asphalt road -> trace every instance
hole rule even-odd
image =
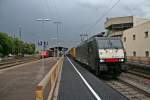
[[[88,71],[75,62],[76,61],[71,60],[72,64],[71,64],[67,58],[66,58],[64,62],[62,73],[60,84],[59,92],[58,96],[58,100],[128,100],[127,98],[123,96],[119,93],[107,85],[101,80],[99,78],[92,74]],[[86,81],[91,88],[89,88],[85,82],[85,80],[87,80]],[[82,80],[83,77],[85,79],[83,82],[83,78]],[[80,75],[78,73],[79,71]],[[75,69],[76,67],[76,71]],[[82,75],[82,78],[81,77]]]
[[[36,86],[42,79],[51,68],[52,66],[56,61],[55,59],[49,58],[44,60],[44,67],[42,67],[42,61],[38,61],[31,63],[27,64],[19,65],[19,67],[17,66],[12,69],[12,68],[8,70],[0,70],[0,100],[35,100],[35,88]]]

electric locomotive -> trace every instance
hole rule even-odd
[[[80,62],[88,66],[89,69],[95,71],[96,74],[101,75],[99,74],[104,74],[113,75],[115,77],[119,75],[120,75],[121,71],[121,67],[122,65],[125,61],[125,54],[123,44],[120,38],[116,37],[91,37],[91,38],[83,42],[78,46],[76,48],[76,55],[75,59]]]

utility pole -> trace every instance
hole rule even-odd
[[[57,21],[53,23],[56,24],[56,28],[57,38],[57,58],[58,56],[58,52],[59,54],[58,49],[59,36],[59,31],[58,26],[63,22]]]
[[[41,18],[42,19],[37,19],[35,20],[41,22],[42,26],[41,29],[41,33],[44,33],[44,23],[49,21],[53,21],[51,19],[47,19]],[[43,47],[43,52],[44,50],[45,49],[47,48],[45,47]],[[44,40],[43,42],[45,42]],[[44,46],[44,45],[43,44],[43,46]]]
[[[37,19],[35,20],[41,22],[42,26],[41,29],[41,33],[44,33],[44,22],[52,21],[50,20],[52,19],[47,19],[41,18],[43,19]],[[40,43],[38,40],[38,45],[41,46],[43,46],[43,52],[42,53],[44,53],[45,50],[47,45],[48,45],[48,42],[44,41],[40,41]],[[44,54],[43,54],[42,55],[42,70],[40,71],[44,72]]]
[[[16,38],[15,33],[13,33],[14,40]]]
[[[87,33],[85,34],[80,34],[81,40],[82,43],[84,41],[83,37],[87,37],[88,40],[88,34]]]
[[[20,41],[22,37],[22,28],[23,27],[19,26],[19,37]]]

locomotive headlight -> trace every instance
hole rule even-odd
[[[123,60],[125,59],[120,59],[121,62],[125,61]]]
[[[102,59],[100,59],[100,62],[104,62],[104,60]]]

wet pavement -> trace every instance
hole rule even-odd
[[[36,86],[42,79],[51,68],[56,62],[57,61],[52,58],[47,58],[49,59],[44,59],[44,63],[41,62],[43,62],[42,60],[33,62],[28,64],[24,64],[18,67],[14,67],[13,69],[2,71],[0,71],[0,100],[35,100],[35,90]],[[44,64],[44,68],[43,66]]]

